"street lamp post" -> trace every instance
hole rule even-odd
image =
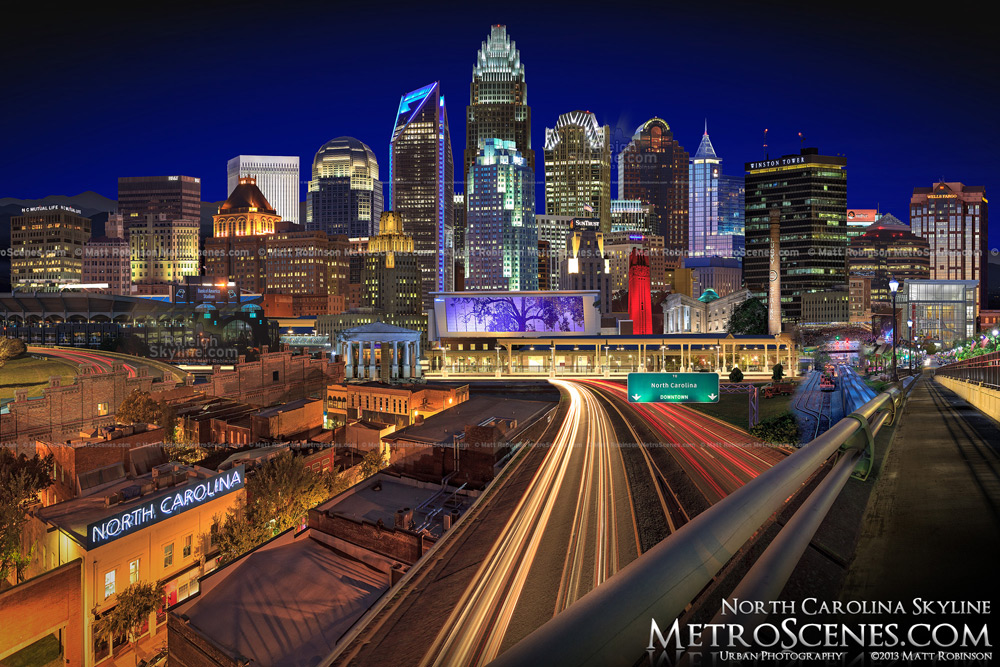
[[[899,282],[893,277],[889,282],[889,286],[892,296],[892,342],[893,376],[893,381],[898,382],[897,362],[896,343],[897,335],[896,328],[896,296],[899,286]]]
[[[913,367],[914,343],[912,331],[913,323],[913,319],[908,319],[907,322],[908,329],[909,347],[910,345],[909,354],[909,365],[911,374],[912,376]]]

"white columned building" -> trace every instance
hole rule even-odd
[[[334,354],[340,354],[345,362],[345,376],[348,381],[367,381],[400,382],[421,381],[423,377],[420,361],[422,356],[421,332],[383,323],[377,322],[339,331],[335,337]],[[364,358],[367,349],[369,358]]]

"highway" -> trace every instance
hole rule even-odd
[[[484,665],[605,580],[692,517],[784,458],[788,451],[760,445],[742,430],[684,406],[627,403],[624,384],[600,380],[578,381],[552,380],[570,399],[568,413],[546,456],[501,534],[419,665]]]
[[[94,373],[110,372],[117,359],[113,357],[101,355],[100,353],[87,350],[68,350],[59,348],[28,346],[27,351],[31,355],[52,357],[76,365],[90,367]],[[134,378],[137,374],[135,366],[128,364],[123,364],[129,378]]]
[[[595,395],[574,382],[552,381],[569,395],[570,405],[567,417],[528,488],[483,564],[420,665],[482,665],[490,662],[505,647],[511,645],[602,582],[639,555],[635,520],[622,458],[617,446],[617,435],[608,414]]]

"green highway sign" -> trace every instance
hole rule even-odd
[[[719,375],[715,373],[687,372],[672,373],[658,372],[639,373],[639,372],[628,373],[627,384],[628,401],[632,403],[702,403],[719,402]]]

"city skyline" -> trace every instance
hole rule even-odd
[[[398,90],[413,90],[427,80],[441,80],[442,94],[463,103],[476,53],[493,25],[501,22],[516,45],[532,83],[533,146],[543,145],[543,129],[574,108],[588,109],[612,129],[612,142],[627,142],[636,126],[651,115],[666,119],[682,146],[696,147],[706,117],[712,125],[712,140],[731,166],[764,157],[764,128],[771,157],[794,153],[805,143],[826,154],[847,154],[852,178],[847,206],[877,206],[905,221],[911,188],[941,179],[990,186],[998,169],[988,163],[988,150],[970,149],[963,133],[974,127],[978,145],[994,144],[997,130],[986,120],[989,104],[958,111],[934,98],[917,105],[908,104],[902,90],[942,66],[909,45],[903,51],[914,56],[905,67],[878,61],[878,56],[898,50],[901,29],[925,20],[910,16],[900,23],[888,12],[870,14],[849,33],[838,34],[850,48],[843,51],[841,71],[829,78],[828,97],[805,104],[806,72],[822,66],[823,57],[784,58],[802,37],[780,33],[780,28],[817,17],[808,10],[785,8],[774,19],[751,18],[745,28],[739,23],[746,10],[734,6],[714,21],[715,36],[729,41],[703,65],[682,68],[679,96],[635,86],[655,45],[637,39],[608,59],[581,53],[570,69],[559,65],[562,45],[573,41],[572,19],[558,31],[545,28],[547,10],[482,18],[468,13],[434,23],[413,19],[435,45],[433,56],[414,62],[380,53],[378,82],[354,81],[353,104],[330,108],[324,93],[289,110],[274,109],[266,124],[258,118],[220,118],[205,110],[184,107],[176,112],[150,110],[152,129],[105,107],[98,119],[88,109],[73,118],[59,120],[64,131],[45,138],[37,135],[53,119],[45,108],[29,117],[19,108],[6,111],[28,131],[9,140],[10,159],[4,173],[5,196],[26,199],[91,190],[110,196],[117,176],[183,173],[202,178],[204,201],[222,201],[227,197],[222,162],[243,153],[310,156],[329,136],[352,135],[371,146],[380,162],[388,164],[388,141]],[[74,63],[52,61],[33,42],[27,49],[39,55],[14,74],[15,82],[37,69],[56,79],[79,66],[103,66],[107,54],[87,48]],[[784,72],[783,85],[760,90],[751,71],[737,66],[710,84],[697,82],[713,65],[746,51],[763,70]],[[221,65],[221,55],[196,46],[183,57],[206,72],[184,85],[193,95],[216,84],[208,74]],[[965,64],[970,71],[988,70],[991,57],[972,39],[955,45],[954,54],[968,54]],[[70,153],[88,155],[89,169],[58,169],[63,158],[57,157],[53,170],[49,142],[71,147]],[[833,39],[851,16],[809,25],[818,37]],[[276,18],[281,27],[308,35],[314,30],[292,12]],[[349,64],[328,74],[332,91],[345,84]],[[915,159],[904,159],[918,151],[906,137],[930,132]],[[159,56],[140,51],[135,62],[157,67]],[[881,162],[886,153],[903,156],[888,173]],[[536,171],[536,200],[543,200],[544,176]],[[303,73],[281,80],[280,90],[296,85]],[[180,43],[197,40],[197,29],[179,34]],[[466,137],[455,135],[453,151],[464,152]],[[671,8],[671,14],[686,20],[691,9]],[[624,12],[611,18],[609,28],[626,23]],[[250,67],[231,73],[237,80],[254,74]],[[361,9],[352,17],[360,29],[366,14]],[[25,100],[35,99],[44,89],[29,88]],[[140,98],[149,93],[140,81],[135,92]],[[57,86],[72,93],[75,82]],[[206,24],[221,17],[206,12]],[[621,146],[612,145],[613,160]],[[107,27],[92,26],[100,35]]]

